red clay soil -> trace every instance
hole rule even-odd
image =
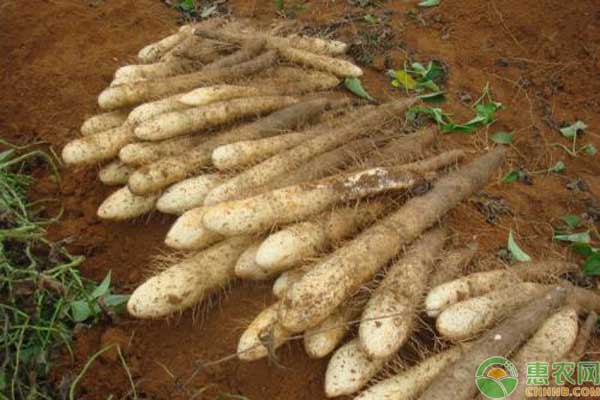
[[[512,228],[525,251],[535,258],[568,256],[566,246],[551,242],[551,223],[566,213],[593,215],[600,205],[600,164],[597,157],[572,157],[552,143],[568,144],[556,129],[562,123],[580,119],[590,126],[580,143],[592,143],[599,149],[600,114],[600,4],[595,0],[537,0],[442,0],[441,5],[416,14],[405,12],[415,7],[407,1],[387,1],[381,9],[366,10],[343,1],[312,1],[299,19],[312,26],[328,24],[349,14],[379,13],[391,9],[392,48],[384,55],[377,55],[363,82],[369,92],[380,99],[403,96],[400,90],[390,88],[383,65],[400,67],[407,55],[419,60],[438,59],[448,66],[448,101],[442,106],[460,121],[472,117],[472,110],[460,100],[477,98],[488,81],[496,99],[507,106],[489,132],[483,130],[472,136],[456,134],[444,136],[442,140],[478,153],[491,145],[486,135],[499,130],[515,131],[514,151],[506,168],[520,166],[532,171],[546,170],[561,159],[568,168],[563,175],[541,173],[533,176],[533,185],[492,183],[485,192],[503,198],[514,215],[500,216],[496,225],[489,225],[473,200],[452,211],[448,222],[461,242],[479,241],[481,258],[493,258]],[[1,137],[22,144],[42,140],[59,152],[63,145],[77,136],[82,120],[98,111],[95,97],[109,83],[115,69],[132,61],[139,48],[176,30],[176,14],[157,0],[51,0],[31,2],[4,2],[0,7],[0,75],[3,102],[0,112]],[[234,360],[203,370],[190,380],[196,362],[218,359],[234,352],[241,329],[270,299],[268,284],[234,286],[229,295],[201,321],[193,319],[191,311],[168,321],[149,322],[128,320],[80,332],[75,341],[75,360],[66,358],[57,365],[57,381],[78,373],[88,357],[110,342],[121,343],[140,398],[163,399],[212,398],[219,393],[238,393],[253,400],[282,399],[323,399],[323,379],[326,362],[309,360],[297,342],[279,352],[281,368],[266,361],[244,363]],[[61,188],[43,178],[35,194],[57,197],[65,208],[64,218],[49,231],[53,240],[68,239],[71,251],[88,257],[81,270],[85,276],[99,280],[111,270],[116,289],[128,293],[146,277],[149,260],[164,249],[162,241],[172,219],[157,215],[131,222],[116,223],[101,221],[94,215],[99,204],[113,190],[100,185],[93,169],[64,169]],[[115,354],[97,360],[80,384],[79,399],[126,398],[131,386]],[[271,0],[238,1],[229,2],[234,14],[259,18],[263,23],[278,19]],[[364,26],[361,21],[339,28],[340,38],[351,41]],[[567,184],[579,178],[586,183],[587,190],[568,190]]]

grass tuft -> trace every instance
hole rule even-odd
[[[71,353],[70,344],[77,324],[98,322],[110,310],[114,311],[126,302],[126,297],[110,293],[110,275],[99,285],[82,278],[77,268],[85,259],[80,256],[72,256],[62,244],[49,241],[46,237],[45,227],[59,218],[43,218],[44,202],[31,202],[28,198],[29,190],[35,181],[30,171],[39,165],[40,160],[47,164],[59,181],[55,158],[42,151],[1,142],[7,150],[0,152],[0,324],[3,333],[0,337],[0,397],[10,399],[49,399],[58,398],[58,391],[49,378],[51,367],[59,349],[66,348]]]

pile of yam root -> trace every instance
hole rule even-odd
[[[577,270],[575,265],[559,260],[528,263],[465,274],[478,249],[474,246],[448,246],[444,215],[496,177],[506,152],[499,147],[477,157],[456,149],[440,149],[434,127],[410,131],[403,124],[405,111],[417,102],[409,97],[377,105],[355,102],[336,89],[344,78],[361,76],[362,70],[344,58],[346,44],[332,40],[254,28],[248,21],[213,19],[183,27],[176,33],[146,47],[138,53],[139,64],[119,68],[111,85],[100,94],[98,102],[103,113],[86,120],[81,129],[82,136],[64,146],[62,157],[68,165],[102,165],[98,176],[104,184],[121,186],[101,204],[97,213],[102,219],[127,220],[155,211],[179,216],[166,236],[165,245],[185,254],[139,286],[130,297],[127,311],[136,318],[161,318],[199,304],[235,280],[274,280],[273,293],[278,300],[259,314],[240,337],[237,353],[240,360],[249,361],[266,357],[289,340],[301,338],[310,358],[330,357],[324,388],[329,397],[358,393],[358,399],[473,399],[477,392],[473,374],[477,365],[489,356],[510,356],[522,374],[526,360],[549,361],[581,358],[600,303],[597,293],[571,285],[561,277]],[[435,331],[437,340],[426,356],[405,360],[401,369],[380,378],[422,331]],[[586,312],[591,316],[580,327],[578,318]]]

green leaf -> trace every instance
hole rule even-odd
[[[582,267],[584,274],[591,276],[596,276],[600,275],[600,253],[594,253],[587,258]]]
[[[436,91],[438,92],[428,93],[416,96],[417,98],[422,100],[426,102],[433,102],[437,103],[438,102],[442,102],[445,98],[445,92],[440,91]]]
[[[350,91],[357,96],[372,101],[376,100],[366,92],[362,85],[360,80],[355,77],[347,77],[344,82],[346,88]]]
[[[89,305],[87,301],[83,300],[78,300],[70,303],[71,314],[74,321],[77,322],[82,322],[86,320],[93,315],[93,312]]]
[[[558,161],[555,165],[548,170],[548,172],[561,173],[565,171],[566,170],[566,166],[565,165],[562,161]]]
[[[380,21],[378,17],[371,14],[368,14],[363,17],[363,18],[366,22],[372,25],[376,25],[380,23]]]
[[[499,132],[493,133],[490,137],[491,140],[496,143],[501,144],[511,144],[513,141],[513,134],[508,132],[501,131]]]
[[[440,4],[441,0],[425,0],[418,3],[418,6],[423,7],[431,7],[436,6]]]
[[[275,6],[278,11],[284,11],[285,7],[285,5],[284,0],[274,0],[274,2]]]
[[[112,308],[120,307],[122,305],[126,304],[130,296],[131,295],[117,294],[108,294],[103,297],[103,299],[106,305]]]
[[[498,102],[490,102],[488,103],[480,103],[475,106],[476,113],[476,117],[469,121],[466,125],[489,125],[495,121],[495,113],[502,108],[502,104]]]
[[[597,152],[597,150],[593,144],[586,144],[580,149],[582,150],[587,154],[591,156],[594,156]]]
[[[472,125],[466,124],[462,124],[448,123],[443,126],[442,127],[442,132],[445,133],[458,133],[469,134],[473,133],[476,129],[476,127]]]
[[[178,5],[180,9],[186,12],[190,12],[194,11],[196,6],[195,4],[195,0],[182,0]]]
[[[572,215],[568,214],[570,215],[565,215],[561,217],[561,219],[571,230],[577,228],[581,223],[581,218],[575,215]]]
[[[589,232],[584,232],[569,234],[555,234],[554,237],[555,240],[570,242],[581,243],[588,243],[592,240],[591,239]]]
[[[387,72],[389,76],[390,76],[407,90],[413,90],[417,87],[417,83],[405,70],[391,70]]]
[[[509,233],[507,246],[509,251],[514,258],[518,261],[525,262],[531,262],[531,257],[520,248],[514,239],[513,234],[511,229]]]
[[[578,121],[573,124],[569,126],[560,129],[561,134],[565,137],[568,138],[572,139],[573,138],[577,135],[579,131],[584,131],[588,127],[585,123],[581,121]]]
[[[217,11],[217,6],[218,5],[214,4],[210,6],[208,6],[203,8],[201,14],[200,13],[201,18],[207,18],[209,17]]]
[[[504,177],[502,181],[506,183],[513,183],[519,180],[521,174],[520,170],[516,169],[512,169],[514,170],[509,171]]]
[[[570,247],[571,250],[575,253],[582,256],[588,257],[593,254],[595,253],[596,249],[595,249],[588,244],[586,243],[574,242]]]
[[[110,288],[111,276],[111,272],[110,270],[104,279],[94,290],[91,294],[91,297],[95,299],[100,297],[108,293]]]

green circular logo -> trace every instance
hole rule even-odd
[[[493,399],[502,399],[511,395],[516,389],[518,382],[518,373],[514,364],[505,358],[501,357],[491,357],[481,363],[476,372],[475,380],[477,387],[482,394],[488,398]]]

